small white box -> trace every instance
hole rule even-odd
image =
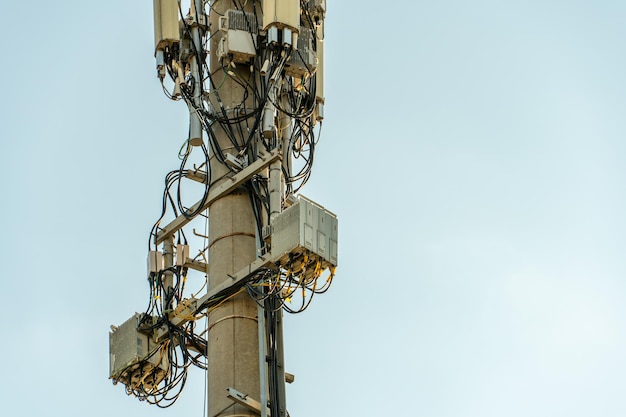
[[[163,256],[161,252],[157,251],[149,251],[147,259],[147,268],[148,274],[157,273],[163,269]]]
[[[179,266],[184,266],[184,265],[189,257],[189,245],[177,244],[176,247],[176,265]]]

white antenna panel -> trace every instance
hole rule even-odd
[[[299,33],[300,25],[300,0],[263,0],[263,27],[265,31],[270,27],[284,28],[286,27],[292,29],[294,32]]]
[[[316,83],[316,99],[318,103],[324,103],[324,49],[323,30],[318,25],[317,29],[317,44],[316,48],[317,56]]]
[[[179,21],[178,17],[179,13],[178,4],[177,0],[154,0],[154,26],[155,50],[161,50],[165,49],[165,46],[174,43],[180,42]]]

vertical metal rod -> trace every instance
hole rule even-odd
[[[267,417],[268,392],[267,375],[267,353],[266,330],[265,310],[261,304],[257,304],[257,323],[259,351],[259,370],[261,417]],[[258,228],[255,234],[257,234],[256,245],[257,253],[259,253],[261,249],[263,237],[258,235]]]
[[[282,313],[281,300],[277,297],[270,296],[265,301],[265,308],[267,316],[266,329],[267,327],[268,353],[267,357],[268,359],[269,375],[268,379],[270,398],[270,409],[273,417],[286,417],[286,403],[285,380],[283,339],[282,328]]]
[[[193,103],[198,110],[202,105],[202,77],[200,69],[203,62],[198,62],[197,54],[201,56],[204,54],[203,47],[201,43],[201,38],[200,19],[203,18],[203,0],[192,0],[191,7],[191,14],[194,19],[193,25],[191,30],[195,53],[191,59],[191,69],[193,80]],[[189,143],[194,146],[200,146],[203,141],[203,131],[199,115],[196,110],[190,107],[190,120]]]
[[[291,174],[291,160],[289,147],[293,130],[292,122],[292,118],[283,112],[279,121],[279,125],[282,142],[281,144],[282,148],[282,169],[289,177]],[[281,192],[284,199],[286,196],[286,179],[281,171]],[[289,108],[289,101],[283,94],[282,101],[282,105],[285,109]]]
[[[270,203],[270,225],[274,219],[282,210],[282,202],[283,198],[282,189],[282,162],[279,159],[270,165],[269,172],[269,181]]]
[[[164,270],[170,268],[174,266],[174,237],[172,236],[165,240],[163,244],[164,264]],[[171,290],[172,291],[174,283],[173,275],[175,275],[170,271],[166,271],[164,275],[164,285],[166,293],[165,300],[170,300],[169,303],[164,308],[169,309],[172,307],[171,302],[172,298],[168,297]]]
[[[267,417],[267,372],[266,349],[266,341],[265,334],[266,330],[265,323],[265,311],[263,307],[259,305],[258,308],[258,327],[259,349],[259,365],[260,389],[261,417]]]
[[[278,366],[278,376],[277,385],[279,400],[279,405],[278,407],[280,411],[279,417],[284,417],[287,415],[286,394],[285,369],[284,354],[283,322],[283,311],[281,307],[276,313],[276,358]]]

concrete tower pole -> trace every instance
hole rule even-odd
[[[255,416],[250,410],[231,401],[227,396],[227,388],[231,387],[256,399],[260,399],[258,314],[257,303],[244,291],[208,313],[208,319],[208,412],[207,417],[228,416]],[[230,280],[229,276],[244,268],[256,259],[256,232],[255,219],[249,195],[246,189],[237,189],[236,191],[215,201],[209,209],[209,289]],[[222,74],[221,65],[216,55],[220,35],[213,36],[219,27],[218,20],[220,15],[224,15],[226,10],[236,8],[231,0],[212,1],[210,17],[211,42],[210,47],[210,70],[212,74]],[[231,78],[227,77],[219,87],[219,95],[225,109],[232,110],[243,99],[243,88]],[[210,165],[214,187],[230,179],[223,177],[230,171],[218,161],[213,152]],[[222,151],[234,155],[238,152],[225,133],[217,126],[215,133]],[[251,77],[249,66],[242,65],[229,69],[244,80]],[[252,108],[252,97],[250,97],[248,108]],[[214,108],[219,109],[219,105],[214,101]]]

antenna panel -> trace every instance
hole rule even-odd
[[[179,12],[177,0],[154,0],[154,28],[155,50],[164,50],[166,45],[180,42],[179,22],[178,18]]]
[[[270,27],[284,28],[287,27],[296,32],[299,32],[300,24],[300,0],[263,0],[263,29],[266,30]]]

